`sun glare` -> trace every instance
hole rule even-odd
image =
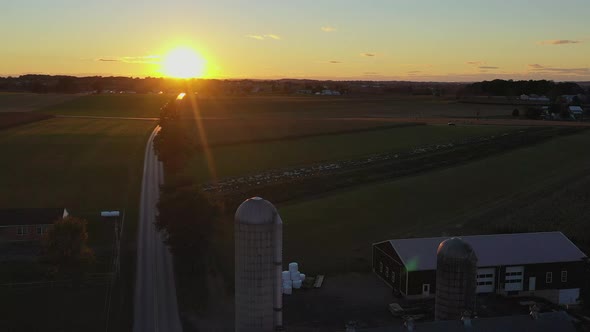
[[[177,78],[197,78],[202,77],[205,73],[205,61],[201,55],[189,48],[177,48],[168,53],[164,58],[162,65],[162,73],[167,76]]]

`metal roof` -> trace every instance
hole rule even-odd
[[[64,208],[23,208],[21,209],[0,209],[0,226],[35,225],[52,224],[58,220],[63,218],[66,211]]]
[[[561,232],[540,232],[536,233],[524,233],[464,236],[458,236],[472,246],[478,258],[477,266],[483,267],[561,262],[579,261],[587,256]],[[398,239],[388,241],[398,254],[406,268],[410,270],[435,270],[437,263],[437,249],[439,244],[450,237]]]

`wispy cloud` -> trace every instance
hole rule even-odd
[[[362,74],[370,76],[376,75],[380,75],[379,74],[378,72],[365,72]]]
[[[499,67],[495,66],[480,66],[477,68],[486,70],[490,69],[492,70],[499,69]]]
[[[361,53],[361,56],[368,57],[374,57],[377,55],[373,53]]]
[[[539,45],[557,45],[576,44],[580,43],[583,41],[577,40],[569,40],[562,39],[558,40],[547,40],[538,42]]]
[[[103,62],[119,62],[135,64],[156,64],[160,63],[161,57],[160,55],[147,55],[145,56],[136,56],[114,57],[104,57],[96,59],[96,61]]]
[[[337,31],[337,28],[332,26],[322,26],[321,29],[322,31],[327,32],[333,32]]]
[[[329,61],[329,63],[334,64],[339,64],[343,62],[335,60],[334,60],[330,60],[332,61]]]
[[[464,63],[468,65],[479,66],[485,64],[485,62],[481,61],[468,61]]]
[[[407,74],[415,74],[423,72],[418,70],[414,70],[412,71],[408,71]]]
[[[572,68],[565,68],[546,66],[538,64],[529,64],[528,66],[529,72],[536,73],[552,74],[561,75],[573,75],[575,76],[590,75],[590,68],[586,67]]]
[[[248,38],[259,40],[264,40],[268,39],[277,40],[281,40],[281,38],[279,35],[273,34],[258,35],[251,34],[245,36]]]

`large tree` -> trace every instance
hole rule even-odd
[[[70,216],[55,222],[52,228],[50,228],[45,237],[44,244],[47,260],[56,269],[58,273],[73,276],[79,276],[83,275],[94,261],[94,252],[87,246],[88,236],[86,225],[86,221],[78,218]]]
[[[202,265],[203,259],[206,255],[215,230],[215,223],[220,215],[218,207],[205,197],[203,193],[195,183],[188,179],[181,179],[162,186],[160,200],[158,204],[159,214],[156,225],[161,230],[165,230],[166,242],[177,259],[178,267],[189,272],[196,272]]]

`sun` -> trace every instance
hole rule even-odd
[[[170,77],[187,79],[188,78],[201,78],[205,73],[205,68],[206,62],[202,56],[190,48],[186,47],[179,47],[169,52],[164,58],[162,62],[162,67],[161,69],[163,74]]]

